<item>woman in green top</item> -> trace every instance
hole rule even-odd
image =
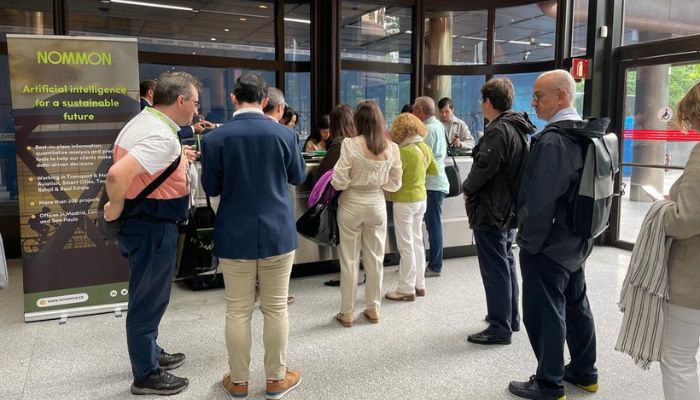
[[[390,300],[407,301],[414,301],[417,296],[425,296],[425,252],[422,235],[422,228],[423,216],[426,210],[426,202],[427,194],[425,184],[426,175],[438,175],[438,167],[431,150],[423,141],[427,133],[427,129],[421,120],[412,114],[406,113],[398,115],[392,125],[391,132],[392,140],[399,145],[401,162],[403,171],[401,188],[392,195],[393,205],[394,227],[400,257],[398,289],[388,293],[384,296]]]

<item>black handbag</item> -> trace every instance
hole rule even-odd
[[[330,201],[326,202],[321,201],[317,203],[308,210],[297,220],[296,225],[297,232],[306,238],[322,246],[337,246],[339,243],[339,229],[337,221],[337,201],[339,194],[338,192]]]
[[[181,155],[179,155],[163,172],[146,187],[142,190],[136,198],[130,202],[128,207],[125,206],[119,218],[112,221],[106,221],[104,218],[104,204],[109,201],[106,188],[103,188],[102,195],[98,205],[97,222],[97,227],[105,241],[112,241],[116,240],[124,222],[130,217],[130,213],[142,201],[164,182],[176,169],[180,162]]]
[[[449,141],[446,133],[445,135],[448,145],[448,151],[453,161],[453,165],[445,165],[445,173],[447,177],[449,184],[449,189],[448,193],[445,197],[453,197],[458,196],[462,193],[461,188],[462,182],[458,166],[454,157],[453,152],[449,152]]]
[[[180,261],[179,277],[189,277],[211,271],[217,268],[217,259],[213,257],[212,252],[214,245],[214,233],[215,213],[211,205],[210,197],[206,196],[207,202],[207,206],[194,208],[190,210],[189,216],[185,230],[185,235],[182,255]]]

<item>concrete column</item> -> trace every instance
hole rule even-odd
[[[433,13],[429,16],[426,43],[427,48],[426,55],[426,64],[433,65],[452,65],[452,50],[453,12],[446,12],[444,13]],[[451,76],[428,76],[426,82],[425,95],[438,99],[446,96],[451,97]]]

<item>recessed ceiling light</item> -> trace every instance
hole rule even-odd
[[[263,9],[267,9],[268,7],[267,5],[261,4],[260,3],[259,8]]]
[[[197,11],[190,7],[185,7],[162,4],[151,3],[139,1],[127,0],[111,0],[111,3],[124,4],[130,5],[150,7],[170,9],[176,10],[187,11]]]
[[[211,41],[216,41],[217,40],[214,36],[213,38],[212,36]]]
[[[224,28],[225,33],[226,32],[229,32],[231,30],[228,28]]]
[[[192,52],[192,55],[196,55],[197,53],[196,52]]]
[[[247,18],[243,17],[240,17],[240,21],[247,21]]]

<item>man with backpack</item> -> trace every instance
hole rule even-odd
[[[591,235],[577,233],[574,224],[575,201],[584,166],[586,146],[577,138],[594,136],[602,139],[605,128],[596,120],[582,120],[574,106],[575,82],[566,70],[555,70],[541,74],[534,83],[532,104],[539,118],[549,122],[543,130],[532,138],[530,155],[518,198],[518,229],[517,242],[520,247],[520,261],[523,285],[523,319],[538,365],[535,375],[525,382],[512,381],[507,389],[515,395],[526,399],[549,400],[565,399],[564,380],[590,392],[598,391],[598,375],[596,367],[596,343],[594,322],[586,292],[584,265],[592,250],[593,240]],[[571,358],[570,364],[564,365],[564,345],[566,341]]]
[[[485,345],[496,344],[510,344],[512,333],[520,330],[520,316],[518,311],[519,293],[514,257],[511,249],[513,241],[513,230],[516,226],[515,210],[518,191],[528,153],[528,135],[534,133],[536,128],[529,120],[527,114],[511,110],[515,94],[511,81],[505,78],[491,79],[481,87],[481,110],[488,121],[483,138],[473,150],[474,163],[462,187],[466,200],[467,213],[470,226],[473,230],[486,298],[489,327],[483,331],[468,336],[467,340],[472,343]]]

